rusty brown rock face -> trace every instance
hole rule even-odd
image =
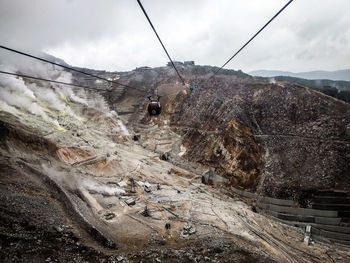
[[[206,132],[199,132],[193,129],[189,132],[185,138],[185,145],[187,149],[187,153],[186,156],[191,159],[195,157],[197,161],[208,166],[216,168],[216,172],[228,178],[233,185],[239,186],[253,190],[256,188],[262,168],[261,158],[261,151],[259,147],[256,143],[252,134],[249,128],[239,123],[233,118],[227,125],[225,129],[216,133],[210,134]]]
[[[272,84],[257,82],[252,79],[237,79],[224,76],[210,82],[200,84],[200,88],[188,94],[179,95],[170,101],[166,109],[172,109],[170,114],[173,127],[182,127],[184,139],[183,143],[187,150],[184,158],[215,168],[215,172],[229,179],[233,185],[274,197],[295,198],[306,190],[319,189],[350,189],[349,171],[350,131],[350,105],[317,92],[297,85],[284,83]]]
[[[186,150],[181,158],[215,169],[215,173],[227,178],[233,185],[273,197],[296,198],[304,191],[333,189],[350,190],[350,105],[311,89],[294,84],[280,82],[273,84],[252,77],[241,72],[230,71],[209,80],[211,67],[196,67],[192,70],[183,68],[181,72],[189,84],[193,79],[196,85],[182,86],[183,90],[174,95],[173,92],[180,90],[181,86],[171,72],[163,68],[129,78],[137,78],[149,86],[150,92],[157,90],[162,93],[162,114],[155,118],[143,118],[145,123],[154,123],[161,127],[166,119],[174,132],[182,136],[182,145]],[[144,114],[141,110],[138,114]]]

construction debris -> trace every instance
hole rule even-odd
[[[108,211],[104,214],[104,218],[107,220],[110,220],[114,218],[116,216],[115,213]]]
[[[132,206],[135,205],[136,202],[135,199],[131,198],[129,198],[124,201],[128,206]]]
[[[89,165],[102,161],[106,161],[106,155],[96,155],[98,156],[94,156],[90,158],[86,159],[85,160],[73,163],[72,166],[77,167],[85,165]]]
[[[146,205],[144,209],[141,213],[141,215],[143,215],[145,217],[149,217],[150,215],[149,210],[147,206]]]
[[[126,186],[127,188],[127,183],[124,181],[122,181],[118,183],[119,187],[125,188]]]
[[[196,233],[196,229],[190,224],[187,224],[183,229],[183,235],[192,235]]]
[[[145,185],[144,186],[144,191],[148,193],[152,192],[151,191],[151,189]]]

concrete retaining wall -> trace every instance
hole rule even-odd
[[[259,196],[257,200],[263,203],[268,203],[276,205],[285,206],[295,207],[298,205],[292,200],[288,200],[278,199],[274,198],[266,197]]]
[[[285,213],[295,215],[306,216],[327,217],[337,217],[339,212],[335,211],[320,210],[314,209],[309,209],[305,208],[293,207],[283,206],[266,203],[261,201],[257,201],[257,206],[260,208],[277,212]]]
[[[260,196],[254,193],[243,191],[240,190],[233,187],[231,187],[231,190],[236,193],[240,195],[248,198],[256,199]]]
[[[272,211],[268,210],[265,210],[266,213],[275,217],[279,219],[288,221],[297,222],[304,222],[310,224],[312,223],[317,224],[323,224],[337,226],[341,223],[341,218],[334,218],[322,217],[306,216],[290,214],[285,214]]]
[[[324,225],[311,223],[292,221],[280,219],[279,218],[274,216],[266,211],[262,212],[268,216],[271,216],[275,218],[279,221],[285,224],[301,228],[305,229],[307,225],[311,225],[312,238],[323,242],[335,242],[340,243],[346,245],[350,245],[350,241],[348,239],[350,236],[350,227],[345,227],[328,225]]]
[[[274,204],[284,206],[297,206],[295,202],[293,200],[289,200],[279,199],[268,197],[258,195],[254,193],[244,191],[231,187],[232,191],[236,193],[245,197],[261,201],[261,202],[266,203]]]
[[[350,242],[350,226],[340,226],[342,218],[338,217],[338,211],[323,210],[306,208],[301,208],[292,200],[285,200],[261,196],[254,193],[247,192],[231,187],[232,191],[242,196],[255,200],[258,211],[271,216],[283,222],[291,225],[305,228],[307,224],[312,226],[312,235],[330,239],[333,241],[339,240],[339,242]]]
[[[334,232],[323,230],[313,227],[311,231],[312,234],[319,235],[323,237],[334,239],[338,239],[348,241],[350,241],[350,235],[346,233],[342,233]]]

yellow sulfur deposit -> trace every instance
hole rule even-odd
[[[60,126],[54,125],[53,126],[56,130],[65,132],[68,131],[64,128]]]

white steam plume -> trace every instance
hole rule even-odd
[[[269,83],[272,84],[276,84],[276,82],[275,78],[271,77],[273,78],[269,78]]]
[[[0,109],[22,118],[25,119],[26,114],[30,113],[46,122],[59,127],[59,123],[55,118],[66,115],[70,116],[80,121],[84,120],[81,117],[77,116],[71,107],[69,102],[72,102],[97,109],[115,120],[118,127],[115,132],[120,133],[124,136],[129,136],[130,134],[116,112],[111,111],[108,104],[102,95],[95,93],[91,96],[90,92],[83,89],[73,88],[58,84],[29,80],[11,76],[0,75],[0,85],[1,89],[0,96]],[[73,77],[71,73],[65,71],[58,67],[18,56],[6,56],[0,52],[0,69],[4,71],[24,73],[31,76],[45,78],[62,82],[71,83]]]
[[[91,193],[98,193],[103,195],[108,196],[120,195],[125,194],[125,191],[122,189],[118,187],[114,186],[114,187],[102,184],[91,180],[87,179],[82,182],[82,186]]]
[[[1,110],[8,112],[17,116],[21,116],[20,112],[27,112],[40,118],[44,121],[59,127],[58,121],[49,116],[50,110],[54,110],[71,116],[80,119],[78,116],[76,116],[67,103],[68,100],[86,105],[86,100],[76,96],[71,89],[57,84],[51,84],[33,81],[25,81],[19,77],[0,75],[0,92]],[[54,66],[45,64],[38,62],[29,61],[18,57],[14,58],[1,56],[0,67],[1,70],[11,72],[19,72],[36,77],[48,78],[48,79],[71,83],[72,75],[62,70],[57,70]]]
[[[11,113],[13,115],[18,116],[16,117],[21,117],[21,115],[20,111],[19,111],[14,107],[9,105],[5,102],[1,100],[0,101],[0,111],[5,111]]]
[[[58,122],[49,117],[39,105],[36,101],[36,98],[32,90],[28,89],[23,80],[11,77],[0,76],[0,99],[3,103],[2,104],[6,103],[12,107],[12,108],[4,107],[3,106],[2,110],[10,109],[13,113],[13,107],[21,109],[21,110],[25,110],[29,112],[34,115],[41,117],[44,121],[49,122],[57,126],[59,126]],[[16,116],[19,116],[18,109]]]
[[[117,120],[117,124],[119,125],[122,135],[127,136],[131,135],[130,134],[123,122],[121,120]]]

